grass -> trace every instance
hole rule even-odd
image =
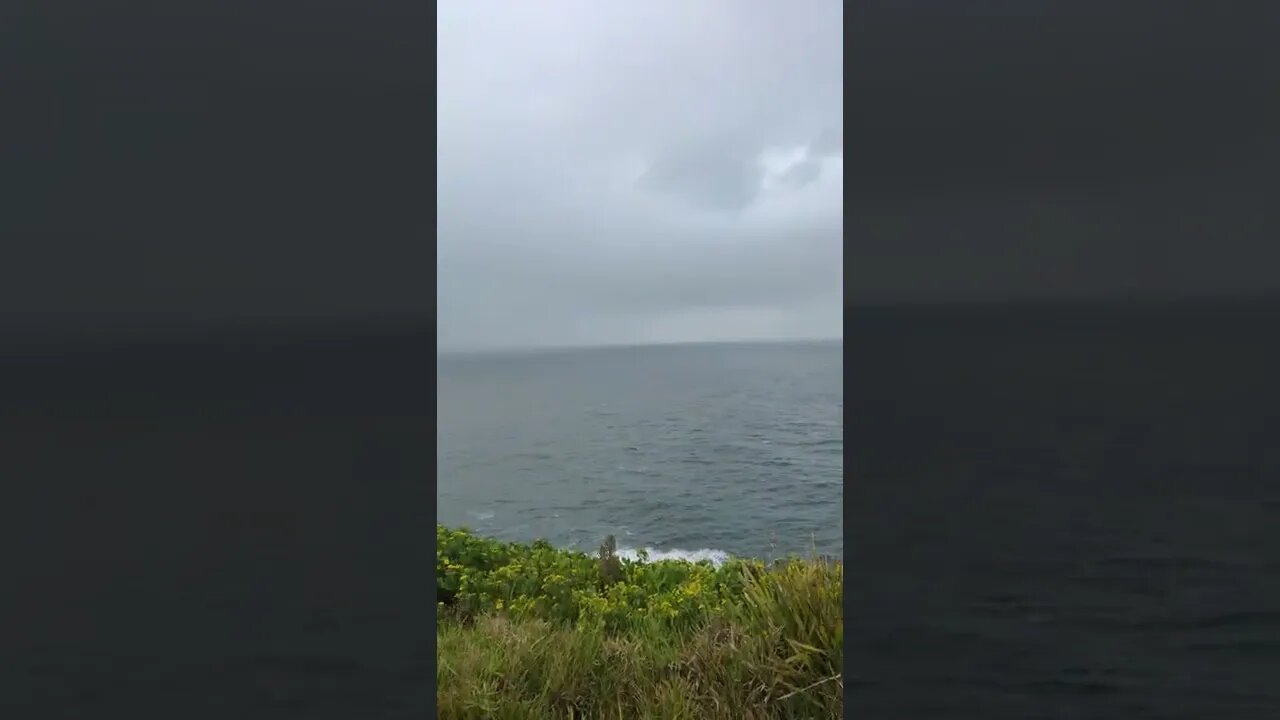
[[[626,560],[618,557],[610,537],[594,555],[553,548],[543,541],[527,545],[482,538],[464,530],[437,526],[437,584],[439,596],[437,646],[437,707],[440,718],[575,718],[696,718],[744,720],[771,718],[830,718],[843,716],[843,565],[837,561],[791,559],[770,564],[751,560],[732,560],[716,567],[707,562]]]

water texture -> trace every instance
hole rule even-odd
[[[616,535],[620,547],[663,555],[722,560],[726,555],[775,556],[813,552],[841,556],[843,499],[842,348],[840,343],[683,345],[442,356],[438,365],[438,520],[515,541],[543,537],[560,546],[593,549],[607,533]]]

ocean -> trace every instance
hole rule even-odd
[[[730,556],[843,555],[843,379],[841,342],[830,342],[701,344],[440,355],[437,367],[437,520],[504,539],[526,541],[542,537],[559,546],[594,551],[606,535],[615,535],[621,553],[718,561]]]
[[[1259,303],[1203,304],[915,308],[848,308],[846,315],[848,469],[844,487],[847,507],[847,703],[854,716],[864,718],[1018,718],[1280,718],[1280,306]]]

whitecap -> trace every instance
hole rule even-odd
[[[649,467],[644,465],[639,466],[615,465],[615,470],[622,473],[644,475],[649,473]]]
[[[642,548],[648,555],[648,561],[675,560],[683,560],[691,562],[709,561],[714,565],[719,566],[729,559],[730,555],[725,551],[713,549],[684,550],[680,549],[660,550],[653,548]],[[620,548],[616,551],[618,556],[630,560],[639,560],[640,549],[626,548]]]

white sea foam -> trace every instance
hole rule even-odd
[[[468,514],[480,521],[484,521],[494,518],[494,512],[490,511],[469,511]]]
[[[691,562],[709,561],[714,565],[719,566],[729,559],[730,555],[722,550],[710,549],[684,550],[680,549],[660,550],[653,548],[642,548],[648,555],[648,561],[673,560],[685,560]],[[616,551],[618,556],[630,560],[638,560],[640,550],[631,548],[620,548]]]

